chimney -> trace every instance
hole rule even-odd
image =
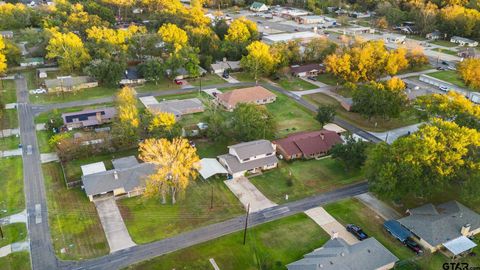
[[[339,238],[338,237],[338,232],[332,231],[332,235],[331,239]]]
[[[325,137],[323,133],[320,133],[320,138],[321,136],[322,141],[325,140]]]
[[[117,180],[118,180],[118,174],[116,170],[115,169],[113,173],[114,175],[114,179]]]
[[[465,224],[467,225],[462,226],[461,230],[461,234],[464,236],[468,236],[470,234],[470,230],[471,226],[470,224]]]

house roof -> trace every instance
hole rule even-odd
[[[225,102],[233,107],[240,103],[249,103],[257,101],[255,100],[260,100],[272,98],[277,97],[273,93],[261,86],[255,86],[247,88],[237,89],[217,95],[218,99]]]
[[[388,229],[389,233],[390,232],[402,242],[412,235],[410,231],[409,231],[401,225],[398,221],[394,220],[388,220],[384,222],[384,227]]]
[[[112,164],[115,169],[121,169],[126,168],[133,167],[139,164],[139,163],[136,157],[134,156],[126,156],[128,157],[124,157],[112,160]]]
[[[450,201],[436,206],[432,204],[427,204],[417,208],[409,210],[410,215],[398,220],[401,224],[413,233],[427,242],[432,246],[436,246],[457,238],[461,235],[461,228],[469,223],[472,231],[480,228],[480,215],[461,204],[456,201]]]
[[[476,41],[466,38],[457,36],[452,36],[451,39],[452,39],[465,42],[466,43],[476,43]]]
[[[265,4],[260,2],[253,2],[251,6],[251,8],[256,9],[263,7]]]
[[[301,39],[309,39],[321,37],[322,36],[318,34],[313,32],[305,31],[303,32],[286,33],[280,34],[268,35],[263,37],[264,40],[271,43],[280,42],[285,42],[290,40]]]
[[[224,159],[228,166],[228,170],[232,173],[235,173],[249,170],[260,167],[277,163],[278,161],[277,157],[273,154],[264,158],[256,159],[247,162],[241,163],[240,163],[238,158],[236,156],[230,154],[226,154],[218,156],[219,159]]]
[[[62,114],[62,118],[64,122],[64,124],[73,123],[75,119],[78,119],[78,121],[82,122],[84,126],[89,126],[99,124],[99,122],[97,118],[97,113],[101,114],[102,119],[110,119],[116,116],[117,112],[115,108],[107,107],[108,108],[93,109],[89,110],[85,110],[77,112],[65,113]]]
[[[190,98],[192,99],[174,100],[168,100],[160,102],[157,104],[152,104],[147,107],[154,112],[166,112],[173,113],[177,118],[185,114],[191,113],[191,111],[204,111],[204,106],[201,101],[197,98]]]
[[[267,140],[255,140],[257,141],[253,141],[241,143],[229,146],[228,147],[229,149],[234,150],[237,155],[241,160],[252,157],[266,154],[275,152],[275,149],[273,147],[271,142]]]
[[[145,187],[145,179],[155,171],[155,165],[150,163],[141,163],[131,167],[111,170],[88,175],[82,177],[83,186],[87,195],[97,195],[106,192],[110,192],[116,189],[123,188],[127,192],[133,191],[136,188],[141,187]],[[118,179],[114,179],[116,174]]]
[[[132,80],[137,80],[143,78],[143,77],[139,75],[138,68],[135,66],[131,66],[133,67],[129,67],[125,70],[123,78],[125,79]]]
[[[326,68],[321,64],[313,63],[315,64],[311,64],[296,66],[292,66],[291,68],[291,72],[295,74],[297,74],[305,72],[318,71],[323,70]]]
[[[104,162],[95,162],[97,163],[93,163],[84,165],[81,166],[82,174],[83,175],[88,175],[100,172],[102,172],[106,171],[105,165]]]
[[[326,242],[324,246],[312,252],[305,255],[303,259],[297,261],[287,265],[288,270],[328,270],[332,269],[339,270],[374,270],[398,261],[398,258],[394,255],[374,238],[371,237],[355,244],[351,245],[341,238],[335,238]]]
[[[211,66],[213,70],[224,69],[229,69],[236,70],[241,68],[240,65],[240,61],[218,61],[212,64],[211,65]]]
[[[276,140],[273,143],[278,145],[285,151],[287,155],[291,155],[302,154],[307,156],[318,153],[322,153],[328,152],[335,144],[343,142],[341,138],[336,132],[327,130],[321,130],[317,131],[305,132],[300,132],[292,134],[287,137],[282,139]]]
[[[216,174],[226,174],[228,173],[226,169],[214,158],[204,158],[200,160],[200,167],[199,172],[201,176],[205,179],[206,179]]]
[[[88,76],[76,76],[74,77],[68,76],[64,77],[59,77],[55,79],[49,79],[45,80],[45,85],[47,88],[62,87],[71,87],[85,83],[92,82],[96,81],[94,79]]]
[[[452,254],[457,255],[458,255],[473,248],[477,246],[477,244],[465,236],[461,236],[448,242],[443,244],[445,248],[447,248]]]

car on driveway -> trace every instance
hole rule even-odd
[[[312,81],[317,81],[316,77],[312,76],[309,76],[308,79]]]
[[[419,254],[423,252],[423,250],[421,248],[418,244],[418,243],[413,240],[409,237],[403,242],[405,246],[406,246],[411,250],[417,254]]]
[[[368,237],[368,235],[358,226],[354,224],[348,224],[346,227],[347,231],[353,234],[357,239],[361,241],[367,239]]]
[[[184,81],[177,79],[174,80],[175,84],[179,85],[183,85],[184,83]]]

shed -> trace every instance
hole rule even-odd
[[[200,167],[199,172],[204,179],[206,179],[216,174],[228,174],[227,170],[214,158],[204,158],[200,160]]]
[[[403,242],[407,240],[407,238],[411,237],[412,233],[401,225],[398,221],[394,220],[388,220],[384,222],[384,228],[396,238],[400,241]]]

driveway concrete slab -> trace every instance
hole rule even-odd
[[[395,220],[400,218],[401,216],[398,212],[385,203],[376,198],[372,193],[368,192],[360,195],[354,196],[358,199],[364,204],[381,217],[386,220],[394,219]]]
[[[43,163],[47,163],[57,161],[59,161],[59,157],[58,157],[57,153],[43,153],[39,156],[41,157],[41,162]]]
[[[0,157],[6,157],[17,156],[21,156],[22,154],[22,149],[16,149],[12,150],[0,151]]]
[[[26,210],[23,210],[22,212],[5,217],[1,218],[0,219],[0,225],[6,225],[14,223],[26,223],[27,221],[27,215]]]
[[[246,210],[250,203],[250,212],[257,212],[277,205],[269,200],[245,177],[239,177],[231,180],[224,181],[228,188],[231,190],[244,206]]]
[[[237,83],[241,82],[239,81],[230,75],[229,78],[224,78],[222,75],[224,74],[218,73],[215,74],[217,75],[224,80],[230,83]]]
[[[109,198],[101,199],[94,201],[95,204],[110,248],[110,253],[131,247],[136,245],[131,238],[125,225],[117,205],[114,198]]]
[[[17,107],[17,103],[7,103],[9,104],[5,104],[5,109],[16,109]]]
[[[24,242],[19,242],[13,243],[11,244],[11,248],[12,252],[27,251],[30,249],[30,243],[27,241],[22,241]]]
[[[18,128],[14,129],[5,129],[1,131],[0,132],[0,138],[5,137],[15,136],[20,134],[20,132]]]
[[[332,216],[322,207],[317,207],[304,211],[308,216],[319,225],[330,235],[333,237],[340,237],[350,244],[354,244],[359,241],[353,235],[347,231],[345,227],[340,223]]]
[[[39,123],[35,125],[35,127],[37,131],[41,131],[46,130],[46,123]]]
[[[12,252],[11,245],[6,245],[8,246],[1,247],[0,250],[0,258],[3,257],[7,256]]]

